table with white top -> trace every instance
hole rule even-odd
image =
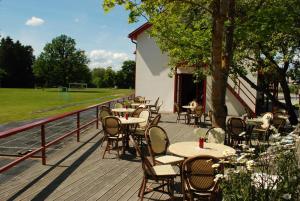
[[[112,112],[121,113],[131,113],[135,111],[135,109],[131,108],[116,108],[112,109]]]
[[[258,125],[262,125],[263,123],[263,119],[261,118],[250,118],[252,119],[248,119],[244,122],[248,125],[254,126]]]
[[[211,143],[204,143],[204,148],[200,148],[199,146],[199,142],[194,142],[196,141],[190,142],[178,142],[170,145],[168,149],[170,153],[171,153],[178,156],[185,157],[185,158],[197,156],[206,155],[212,156],[218,158],[224,158],[225,156],[224,154],[225,152],[229,154],[235,154],[236,150],[231,147],[227,146],[223,144]]]
[[[140,123],[142,123],[146,121],[146,119],[137,117],[128,117],[127,119],[124,117],[118,117],[120,120],[122,125],[124,125],[124,129],[126,136],[126,146],[125,146],[128,151],[130,151],[129,148],[129,136],[130,132],[129,131],[129,127],[130,125],[134,125]]]
[[[135,108],[141,105],[146,105],[144,106],[148,107],[152,105],[148,103],[144,104],[146,103],[132,103],[131,106]]]
[[[190,110],[195,109],[195,106],[187,105],[183,105],[182,108],[187,109],[192,109]]]
[[[245,122],[247,126],[247,139],[248,137],[247,143],[251,145],[249,146],[252,146],[252,141],[251,141],[253,137],[252,134],[254,127],[262,125],[264,123],[263,120],[264,119],[257,117],[259,118],[255,118],[247,119]]]
[[[119,118],[121,122],[121,124],[126,125],[135,124],[142,123],[146,121],[144,118],[132,117],[128,117],[128,119],[127,119],[124,117],[119,117]]]

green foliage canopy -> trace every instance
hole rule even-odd
[[[26,46],[22,45],[19,41],[14,42],[10,37],[6,37],[1,39],[0,44],[0,87],[6,87],[10,88],[15,87],[21,88],[34,87],[34,78],[32,70],[32,64],[34,61],[33,50],[31,46]]]
[[[46,44],[43,51],[34,64],[33,69],[34,69],[34,73],[37,78],[39,83],[43,85],[48,87],[53,86],[68,86],[68,83],[73,82],[79,82],[90,83],[91,79],[91,74],[87,65],[89,61],[84,51],[75,49],[76,44],[75,40],[65,35],[61,35],[53,39],[51,43]]]
[[[121,0],[117,1],[113,0],[105,0],[103,4],[104,9],[108,11],[113,8],[116,4],[123,5],[125,9],[130,11],[129,18],[129,22],[136,22],[140,16],[144,16],[152,25],[151,29],[149,32],[156,41],[162,51],[166,52],[170,57],[170,63],[173,68],[178,65],[185,66],[194,66],[205,71],[207,69],[201,68],[206,64],[211,64],[211,52],[212,44],[211,37],[212,31],[211,2],[206,0],[196,1],[175,1],[177,0],[169,1],[162,0],[136,2],[131,0]]]
[[[117,86],[119,88],[134,88],[135,78],[135,61],[127,60],[129,61],[124,61],[120,71],[113,71],[112,67],[102,68],[101,67],[93,69],[92,73],[92,77],[93,83],[96,87],[100,88],[105,87],[113,87]]]

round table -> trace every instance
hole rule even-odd
[[[168,149],[170,153],[175,154],[175,155],[187,158],[190,157],[205,155],[209,155],[218,158],[224,158],[224,152],[227,152],[231,154],[235,154],[237,152],[233,148],[222,144],[210,143],[204,143],[204,148],[199,148],[199,142],[178,142],[170,145]]]
[[[196,106],[184,105],[181,107],[187,109],[192,109],[190,110],[195,109]]]
[[[111,112],[124,113],[131,113],[135,111],[135,109],[131,108],[115,108],[111,110],[113,111]]]
[[[263,119],[261,118],[254,118],[250,119],[247,119],[245,122],[247,125],[254,126],[263,124]]]
[[[125,117],[119,117],[119,118],[121,122],[121,124],[127,125],[131,124],[135,124],[142,123],[146,121],[144,118],[130,117],[129,116],[127,120]]]

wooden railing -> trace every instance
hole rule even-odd
[[[24,131],[27,131],[34,128],[40,128],[40,147],[30,151],[30,152],[18,157],[17,159],[2,167],[0,167],[0,173],[1,173],[13,167],[19,163],[31,157],[38,157],[34,154],[41,152],[41,156],[37,158],[42,158],[42,164],[45,165],[46,163],[46,149],[52,145],[66,138],[67,137],[76,133],[77,142],[81,141],[80,140],[80,131],[85,128],[95,123],[98,130],[99,125],[99,117],[98,115],[99,111],[99,107],[103,105],[108,105],[110,108],[115,102],[119,102],[134,98],[134,94],[128,96],[116,99],[98,104],[79,110],[48,118],[38,121],[31,123],[15,128],[0,132],[0,139],[6,138],[10,136],[17,135]],[[46,133],[45,126],[50,123],[59,120],[70,117],[76,115],[76,128],[63,134],[55,139],[47,143],[46,140]],[[90,110],[95,113],[95,118],[88,122],[82,125],[80,121],[80,115],[84,112]]]
[[[233,79],[229,77],[230,81],[234,84],[232,85],[228,84],[228,88],[239,100],[242,104],[246,107],[254,114],[255,114],[256,101],[256,97],[243,82],[238,78],[237,77],[234,81]]]

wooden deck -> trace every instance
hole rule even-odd
[[[91,129],[87,133],[82,135],[81,142],[77,142],[69,143],[57,152],[48,155],[47,161],[47,165],[44,167],[38,159],[31,159],[8,171],[4,174],[0,176],[1,181],[0,186],[0,200],[82,200],[138,200],[137,193],[141,184],[142,172],[141,163],[139,159],[129,154],[124,155],[120,160],[116,159],[114,154],[106,154],[106,159],[102,159],[102,155],[104,147],[100,147],[100,140],[103,135],[96,135],[99,131],[95,129]],[[192,141],[198,139],[193,133],[194,127],[189,125],[175,123],[176,119],[175,115],[171,114],[163,115],[161,126],[165,128],[172,143],[180,141]],[[158,193],[151,193],[146,195],[145,200],[167,200],[169,196]],[[23,167],[22,171],[17,170]]]

